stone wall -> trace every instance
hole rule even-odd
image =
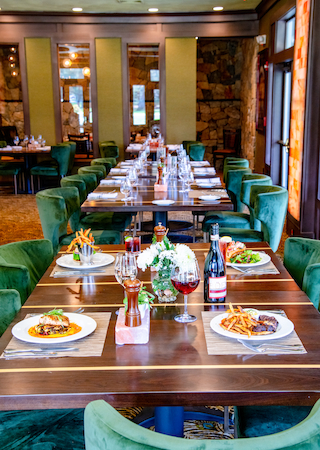
[[[22,98],[21,81],[19,62],[19,55],[17,46],[5,45],[1,45],[0,48],[0,126],[16,126],[20,138],[24,138],[24,119]],[[11,50],[15,48],[15,52]],[[9,58],[13,58],[11,62]]]
[[[250,159],[254,157],[254,138],[251,134],[255,128],[255,72],[256,56],[254,39],[237,39],[198,39],[197,51],[197,139],[206,146],[206,158],[211,159],[213,148],[223,148],[223,129],[241,129],[244,134],[242,138],[242,154],[247,155]],[[250,114],[245,114],[246,108],[250,108]],[[250,135],[250,143],[248,146],[246,140]]]
[[[254,169],[256,142],[256,79],[257,57],[258,45],[255,39],[242,39],[242,45],[243,63],[241,75],[241,136],[242,156],[249,159],[251,169]]]

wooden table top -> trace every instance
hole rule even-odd
[[[125,202],[118,199],[94,200],[86,200],[81,207],[82,211],[87,212],[97,212],[112,211],[116,212],[161,211],[201,211],[216,210],[218,211],[233,210],[233,205],[229,198],[222,198],[217,202],[203,201],[198,198],[190,198],[188,192],[181,193],[182,184],[180,180],[169,180],[168,191],[154,191],[155,175],[155,170],[150,167],[139,176],[139,181],[137,186],[133,188],[132,196],[132,200]],[[120,185],[99,185],[93,193],[115,191],[120,192]],[[197,187],[192,187],[192,191],[202,191],[199,195],[203,195],[204,191],[208,195],[219,195],[220,185],[215,188],[208,189]],[[165,199],[174,200],[173,204],[160,206],[152,203],[153,200],[163,200]],[[214,177],[212,174],[207,176],[198,178],[206,179]],[[113,175],[109,174],[107,179],[112,179],[112,176],[122,176],[118,174]]]
[[[173,317],[183,310],[183,296],[179,294],[177,302],[171,305],[156,303],[152,309],[151,318],[150,340],[148,344],[116,346],[114,333],[117,309],[122,305],[123,291],[113,276],[53,278],[49,276],[54,266],[54,262],[48,269],[14,321],[15,324],[29,313],[41,313],[58,306],[70,312],[81,306],[88,312],[108,311],[112,312],[102,357],[78,357],[14,360],[0,360],[0,406],[1,410],[83,407],[93,399],[104,399],[115,406],[198,405],[219,404],[224,405],[275,404],[312,405],[320,396],[320,315],[286,271],[282,264],[265,243],[253,243],[247,247],[268,252],[280,273],[276,275],[250,276],[228,275],[227,286],[227,301],[237,305],[250,306],[262,309],[283,309],[294,324],[296,332],[307,350],[307,354],[273,355],[258,354],[250,355],[208,355],[200,311],[225,311],[227,304],[212,305],[203,303],[203,280],[194,293],[189,295],[188,310],[199,319],[191,324],[181,324],[174,321]],[[189,244],[194,250],[202,268],[208,244]],[[4,349],[11,338],[11,326],[0,339],[0,351]],[[144,282],[148,290],[151,290],[150,271],[137,275]],[[123,246],[102,246],[104,252],[113,253],[124,250]]]
[[[14,146],[13,146],[9,148],[3,147],[5,148],[0,148],[0,156],[3,155],[22,154],[20,155],[32,154],[37,153],[35,154],[42,153],[47,153],[51,151],[51,146],[47,146],[33,149],[31,149],[24,147],[18,146],[18,148]]]

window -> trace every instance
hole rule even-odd
[[[60,85],[62,125],[63,136],[67,138],[68,134],[77,135],[83,133],[92,133],[92,114],[91,93],[90,70],[90,55],[89,44],[59,44],[58,49],[60,76]]]
[[[285,26],[285,50],[294,46],[295,38],[295,16],[286,21]]]
[[[131,139],[135,141],[136,135],[146,136],[155,126],[159,127],[160,116],[159,65],[159,45],[146,45],[128,45],[129,78],[130,96],[130,129]]]

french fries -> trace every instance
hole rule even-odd
[[[92,235],[92,233],[90,233],[91,229],[90,228],[86,230],[81,229],[80,231],[76,231],[76,236],[69,245],[67,250],[67,254],[73,251],[74,247],[79,246],[81,247],[79,248],[83,248],[83,245],[86,244],[95,250],[98,250],[99,248],[98,246],[94,246],[94,239]]]
[[[226,312],[230,314],[228,317],[221,320],[220,326],[224,329],[231,332],[246,335],[250,338],[252,335],[256,335],[271,334],[267,331],[256,332],[252,329],[257,326],[260,322],[253,318],[249,313],[244,311],[241,306],[237,306],[235,309],[230,302],[229,304],[229,310]]]

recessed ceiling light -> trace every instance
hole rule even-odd
[[[84,9],[79,7],[76,7],[72,8],[72,11],[75,12],[82,12],[83,10]]]
[[[158,8],[149,8],[148,11],[151,12],[158,12]]]
[[[214,9],[212,10],[217,11],[222,11],[224,8],[221,6],[217,6],[212,8]]]

